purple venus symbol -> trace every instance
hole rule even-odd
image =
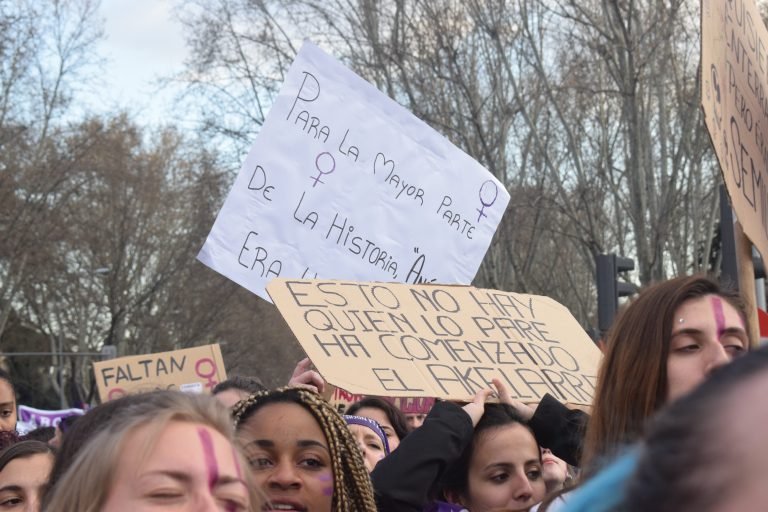
[[[316,157],[315,164],[318,173],[317,176],[311,176],[311,179],[314,179],[313,188],[319,183],[324,184],[324,182],[320,179],[323,175],[333,173],[335,169],[335,160],[333,156],[328,152],[322,152]],[[320,160],[322,156],[327,156],[330,160],[330,170],[325,170],[321,169]],[[327,158],[323,160],[327,160]]]
[[[477,209],[479,213],[477,221],[480,222],[481,218],[487,216],[484,212],[485,208],[491,207],[495,202],[498,196],[498,188],[496,184],[493,180],[486,180],[481,186],[479,190],[479,197],[482,207]],[[490,191],[492,188],[492,194]]]

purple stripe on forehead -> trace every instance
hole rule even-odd
[[[712,305],[717,329],[717,333],[718,339],[721,337],[725,329],[725,318],[723,306],[721,298],[717,297],[711,297]]]
[[[208,474],[208,479],[209,487],[211,490],[219,479],[219,471],[218,464],[216,459],[212,436],[208,430],[204,428],[198,428],[197,430],[201,443],[205,462]]]

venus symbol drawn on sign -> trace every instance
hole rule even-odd
[[[479,222],[482,217],[486,217],[488,216],[484,213],[485,209],[490,207],[494,204],[498,197],[498,188],[493,180],[486,180],[481,186],[479,190],[479,197],[482,207],[475,210],[479,212],[477,221]],[[491,188],[486,186],[490,184],[493,189],[493,196],[491,200],[489,192],[483,193]]]
[[[209,358],[206,357],[199,360],[195,363],[195,373],[200,377],[207,380],[205,385],[207,388],[211,388],[215,387],[218,382],[212,377],[216,376],[217,372],[215,363]],[[203,364],[207,364],[210,370],[208,373],[204,373],[201,367]]]
[[[323,175],[329,174],[334,172],[335,168],[335,160],[333,156],[328,152],[322,152],[316,157],[315,164],[316,168],[318,172],[317,176],[311,176],[311,179],[314,179],[313,188],[319,183],[324,184],[325,182],[320,179]],[[327,156],[330,160],[330,170],[322,170],[320,164],[320,160],[322,156]]]

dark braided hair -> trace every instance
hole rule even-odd
[[[236,429],[240,430],[242,425],[261,408],[268,404],[281,403],[294,403],[308,411],[318,423],[327,441],[331,458],[331,468],[334,480],[333,511],[338,512],[376,512],[373,488],[358,445],[347,426],[346,422],[340,414],[318,394],[305,388],[282,388],[272,391],[255,393],[237,403],[233,410]]]

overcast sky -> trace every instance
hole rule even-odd
[[[103,0],[101,7],[106,38],[101,47],[106,61],[104,69],[103,84],[93,100],[95,108],[104,110],[125,109],[137,116],[141,122],[161,123],[172,111],[173,91],[159,91],[155,82],[158,77],[170,75],[181,70],[186,54],[182,28],[172,17],[172,0]]]

